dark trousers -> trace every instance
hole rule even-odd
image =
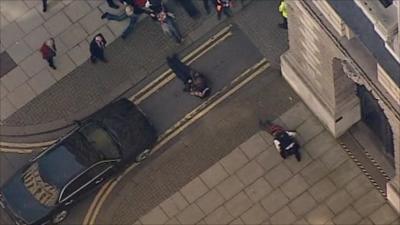
[[[178,59],[176,55],[172,56],[174,57],[168,57],[167,60],[167,64],[180,80],[186,85],[189,80],[191,79],[190,72],[191,71],[190,67],[186,65]]]
[[[222,12],[228,17],[232,17],[232,12],[230,8],[228,7],[222,7],[222,9],[218,11],[217,12],[217,16],[219,21],[221,18]]]
[[[113,0],[106,0],[109,6],[109,7],[114,8],[118,8],[118,7],[114,2]]]
[[[47,0],[42,0],[43,10],[43,12],[46,12],[47,10]]]
[[[198,10],[193,3],[192,0],[176,0],[184,9],[188,15],[192,18],[195,18],[199,16],[200,14]]]
[[[283,22],[284,23],[280,24],[281,28],[286,29],[288,29],[288,25],[287,18],[282,16],[283,20]]]
[[[95,63],[97,59],[100,59],[102,61],[106,61],[104,54],[104,52],[102,49],[101,51],[97,51],[96,53],[91,55],[90,60],[91,58],[91,62]]]
[[[46,59],[46,60],[51,68],[55,69],[56,67],[55,68],[53,57],[50,57]]]
[[[285,159],[289,156],[293,154],[294,154],[298,162],[299,161],[301,160],[301,156],[299,151],[299,147],[301,147],[297,144],[299,143],[295,143],[293,147],[290,149],[289,150],[281,149],[280,153],[281,157]]]

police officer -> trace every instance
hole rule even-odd
[[[284,29],[288,29],[287,16],[288,15],[287,12],[287,6],[285,0],[282,0],[279,6],[279,11],[281,14],[283,19],[283,23],[281,23],[278,25],[279,27]]]

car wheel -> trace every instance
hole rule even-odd
[[[53,224],[57,224],[61,222],[67,217],[68,213],[68,211],[67,210],[63,210],[61,211],[54,216],[52,220]]]
[[[146,149],[137,156],[136,157],[136,162],[140,162],[146,159],[150,154],[151,150],[150,149]]]

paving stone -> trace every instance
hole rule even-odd
[[[76,22],[81,18],[89,13],[91,9],[90,5],[85,1],[73,1],[72,3],[65,7],[63,11],[64,11],[71,21],[75,23]]]
[[[169,220],[167,219],[169,219],[161,209],[161,208],[157,206],[148,213],[140,218],[140,222],[144,225],[148,225],[163,224]]]
[[[27,6],[23,1],[17,1],[13,0],[15,1],[0,1],[0,11],[5,18],[9,21],[13,21],[18,18],[19,18],[24,15],[29,8]]]
[[[90,56],[89,43],[88,44],[86,40],[83,41],[67,52],[69,56],[75,64],[77,66],[78,66],[84,63]]]
[[[376,224],[390,224],[399,218],[399,214],[387,203],[386,203],[377,210],[370,215],[369,217],[375,225]]]
[[[41,25],[39,26],[27,35],[24,38],[24,40],[32,50],[36,50],[40,49],[44,41],[48,40],[51,36],[48,32],[44,27],[44,26]],[[58,48],[58,43],[56,43],[56,48]]]
[[[244,186],[237,177],[233,175],[229,177],[218,185],[216,187],[220,194],[227,200],[231,198],[233,196],[241,191],[244,187]]]
[[[308,213],[307,213],[305,217],[307,221],[311,224],[316,225],[324,224],[334,216],[333,212],[326,206],[324,204],[320,204],[314,209]]]
[[[61,11],[54,16],[47,20],[44,24],[44,26],[47,30],[52,36],[56,36],[60,34],[65,31],[68,27],[72,25],[71,21],[68,18],[64,13],[65,12]]]
[[[298,220],[293,223],[295,225],[306,225],[309,223],[303,218],[299,220]]]
[[[23,71],[20,67],[16,67],[4,76],[0,78],[0,80],[2,84],[10,92],[12,91],[22,84],[27,80],[28,80],[28,77]]]
[[[96,8],[103,3],[105,2],[101,0],[88,0],[89,5],[93,8]]]
[[[68,54],[65,54],[57,58],[54,60],[55,66],[58,68],[55,70],[50,70],[54,78],[58,81],[71,72],[76,68],[76,66],[72,60],[70,58]]]
[[[252,206],[252,202],[247,196],[244,192],[241,192],[235,196],[231,199],[225,203],[225,206],[232,216],[237,217],[243,213]]]
[[[22,16],[17,19],[16,21],[21,29],[26,33],[28,33],[43,23],[44,23],[44,19],[41,16],[36,9],[37,8],[32,8]]]
[[[337,187],[341,187],[348,183],[350,181],[355,177],[361,173],[360,169],[358,168],[352,160],[348,160],[342,164],[332,172],[329,176],[330,179],[335,183]]]
[[[316,159],[335,145],[338,145],[335,138],[327,131],[325,130],[319,134],[312,139],[302,147],[312,158]]]
[[[373,188],[372,184],[370,182],[367,177],[364,174],[360,174],[351,181],[345,187],[348,193],[355,199],[357,199],[362,196]]]
[[[44,68],[47,66],[47,62],[43,59],[41,53],[40,55],[39,51],[37,51],[35,52],[26,58],[19,64],[24,72],[30,77],[31,77],[42,70]]]
[[[242,182],[245,186],[253,182],[264,174],[264,171],[262,167],[254,160],[252,160],[246,165],[242,168],[240,169],[236,172],[238,177]]]
[[[225,169],[229,174],[231,174],[235,173],[238,169],[243,167],[248,161],[248,160],[242,151],[238,148],[236,148],[236,149],[222,159],[221,158],[220,162]]]
[[[224,199],[223,196],[214,189],[211,190],[197,200],[196,203],[202,210],[205,214],[209,214],[210,213],[219,206],[223,204],[224,203]]]
[[[229,224],[232,225],[244,225],[244,222],[239,218],[238,218],[234,220]]]
[[[35,93],[34,92],[28,85],[24,83],[9,93],[8,98],[13,105],[18,109],[25,105],[27,103],[35,97]]]
[[[261,203],[268,213],[272,214],[274,213],[285,205],[289,202],[289,200],[286,195],[284,195],[282,191],[280,189],[276,189],[266,197],[265,198],[261,200]]]
[[[314,137],[323,131],[324,129],[320,122],[316,117],[312,116],[312,117],[307,118],[305,122],[300,125],[296,130],[301,136],[305,142],[306,143]]]
[[[289,156],[288,158],[284,160],[284,162],[291,171],[293,173],[297,173],[312,162],[312,158],[305,152],[300,149],[301,159],[301,160],[302,161],[298,162],[294,155]]]
[[[333,222],[338,225],[340,225],[355,224],[361,220],[361,216],[350,206],[341,212],[340,214],[333,218]]]
[[[79,43],[85,40],[88,34],[86,32],[79,23],[76,23],[68,28],[65,32],[63,32],[60,38],[66,46],[69,49],[74,47],[75,46]]]
[[[293,211],[296,216],[302,216],[316,206],[317,203],[313,198],[308,192],[305,192],[296,198],[289,204],[289,208]]]
[[[88,34],[92,34],[94,31],[98,30],[101,26],[105,25],[107,21],[103,19],[101,19],[102,14],[99,9],[94,9],[96,10],[93,10],[79,21],[79,22]]]
[[[307,183],[311,185],[318,181],[324,177],[330,172],[328,170],[320,160],[315,160],[312,162],[305,168],[301,171],[301,175],[303,176]]]
[[[279,186],[291,177],[292,177],[292,173],[287,167],[284,163],[281,163],[272,169],[264,176],[267,181],[275,188]]]
[[[292,224],[296,219],[296,217],[290,209],[286,206],[280,210],[270,217],[270,220],[271,224]]]
[[[4,81],[0,80],[0,99],[2,99],[7,96],[7,95],[9,92],[7,88],[6,88],[2,82]]]
[[[194,204],[192,204],[182,211],[177,217],[178,221],[182,224],[194,224],[201,220],[204,216],[204,214],[198,206]]]
[[[263,198],[265,196],[272,191],[272,187],[266,182],[264,178],[261,177],[252,184],[246,188],[245,187],[245,191],[246,193],[253,202],[257,202]]]
[[[212,188],[229,176],[228,174],[222,166],[218,163],[216,163],[200,175],[200,177],[205,184],[210,188]]]
[[[297,174],[286,182],[281,186],[282,191],[290,198],[288,199],[292,199],[294,198],[306,190],[309,186],[306,182],[301,176]]]
[[[100,33],[103,35],[107,42],[106,46],[110,45],[116,38],[116,37],[111,31],[108,27],[109,26],[104,25],[99,29],[94,32],[90,35],[89,35],[87,39],[88,43],[89,43],[93,40],[94,36]]]
[[[323,201],[326,198],[337,190],[337,188],[333,182],[327,178],[324,178],[315,184],[308,190],[313,197],[319,202]]]
[[[14,44],[24,36],[24,32],[18,26],[16,22],[11,22],[3,28],[2,29],[0,33],[0,39],[2,44],[6,49],[10,46]],[[0,2],[4,2],[2,1],[0,1]]]
[[[68,49],[66,45],[62,41],[60,36],[57,37],[53,39],[55,39],[55,43],[57,51],[57,55],[59,56],[63,55],[69,51],[71,49]]]
[[[354,203],[353,202],[353,206],[357,211],[360,215],[364,217],[367,216],[384,204],[385,201],[381,195],[377,190],[373,189],[359,199]]]
[[[257,132],[255,135],[254,135],[245,142],[240,145],[239,147],[245,154],[249,159],[252,159],[257,156],[261,152],[266,150],[267,146],[271,145],[265,141]]]
[[[9,116],[17,110],[9,100],[6,96],[5,98],[1,98],[0,105],[0,120],[2,121],[9,117]]]
[[[400,217],[397,217],[399,218],[395,219],[391,225],[399,225],[400,223]]]
[[[0,14],[0,28],[2,29],[7,25],[10,23],[4,16]]]
[[[266,172],[267,172],[276,165],[280,163],[283,160],[276,149],[272,146],[271,146],[267,149],[268,150],[263,152],[259,155],[258,155],[256,159],[260,166],[261,165],[263,167]]]
[[[107,3],[103,1],[102,4],[101,3],[98,7],[103,13],[108,12],[112,14],[117,14],[118,16],[121,12],[122,13],[123,8],[115,9],[109,7]]]
[[[358,225],[374,225],[372,221],[370,219],[366,218],[365,218],[359,222]]]
[[[301,124],[308,118],[312,115],[311,113],[305,105],[301,102],[299,102],[286,112],[279,117],[280,120],[290,129],[295,129]]]
[[[24,2],[28,8],[32,8],[38,5],[38,4],[42,4],[42,0],[24,0]]]
[[[241,220],[245,223],[243,224],[262,224],[262,222],[268,218],[268,215],[264,208],[259,204],[256,204],[253,206],[248,210],[240,216]]]
[[[177,192],[169,198],[160,204],[160,206],[166,214],[170,217],[172,217],[178,214],[178,213],[189,205],[188,203],[181,194],[180,192]]]
[[[175,225],[179,224],[179,222],[175,217],[169,220],[164,224],[168,225]]]
[[[20,40],[15,43],[15,44],[8,48],[7,52],[10,56],[17,64],[19,63],[33,52],[30,48],[23,40]]]
[[[336,214],[337,214],[353,202],[353,200],[351,196],[343,189],[335,193],[329,198],[326,201],[327,206]]]
[[[320,159],[329,170],[333,170],[334,169],[343,163],[344,161],[349,160],[349,158],[342,148],[341,149],[340,145],[334,145],[333,147],[329,149],[326,153],[322,155]]]
[[[52,76],[48,69],[46,68],[37,74],[32,77],[28,82],[29,86],[34,90],[37,95],[38,95],[54,84],[56,83],[56,79]]]
[[[223,206],[221,206],[209,215],[204,219],[206,223],[210,225],[214,225],[227,224],[234,219],[229,213]]]
[[[208,188],[207,187],[199,178],[196,178],[182,188],[181,191],[180,191],[187,201],[190,203],[194,202],[197,199],[203,195],[207,192],[208,192]]]

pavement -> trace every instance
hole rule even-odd
[[[233,79],[238,72],[252,65],[261,58],[266,58],[272,66],[191,126],[148,160],[127,174],[115,188],[100,209],[96,218],[96,224],[194,224],[259,224],[263,223],[284,224],[358,224],[399,224],[398,216],[342,148],[338,141],[330,135],[304,105],[279,74],[279,57],[287,48],[287,34],[276,26],[281,19],[276,10],[277,1],[255,1],[242,9],[238,3],[235,16],[230,20],[217,21],[214,15],[204,16],[199,20],[192,20],[178,7],[174,9],[185,38],[184,45],[178,46],[161,34],[160,28],[148,19],[143,19],[138,25],[134,34],[125,41],[118,38],[113,26],[123,27],[122,23],[105,22],[98,29],[108,30],[115,40],[105,49],[111,63],[93,65],[87,62],[87,42],[90,36],[80,20],[89,15],[73,16],[86,8],[72,4],[88,4],[92,11],[109,10],[103,1],[93,6],[93,0],[56,2],[50,0],[54,5],[49,7],[49,17],[41,14],[39,4],[29,9],[38,14],[45,20],[67,18],[69,24],[65,31],[60,31],[55,42],[77,43],[57,57],[62,72],[62,59],[72,62],[70,70],[57,80],[56,75],[44,67],[35,73],[21,65],[29,58],[28,62],[34,61],[32,69],[39,70],[36,48],[15,67],[26,74],[22,81],[15,85],[15,89],[2,94],[2,111],[9,102],[14,108],[2,118],[1,134],[2,140],[45,140],[52,135],[37,136],[30,139],[21,136],[55,129],[69,125],[73,120],[82,118],[119,96],[134,93],[166,70],[165,56],[175,51],[184,56],[190,52],[205,39],[228,24],[233,23],[233,36],[192,64],[212,76],[213,91],[216,91]],[[163,131],[201,102],[182,94],[179,81],[174,80],[144,102],[140,106],[159,130]],[[303,161],[299,163],[293,159],[282,160],[271,144],[271,137],[257,127],[257,121],[261,118],[272,119],[291,129],[296,129],[302,147]],[[10,9],[19,9],[6,17],[5,10],[0,11],[9,23],[2,27],[17,30],[18,39],[26,42],[21,25],[18,21],[16,14],[25,15],[31,3],[27,1],[2,1],[1,4],[9,4]],[[29,82],[43,71],[47,71],[56,81],[28,100],[20,94],[33,88]],[[80,224],[94,196],[76,206],[63,224]],[[10,171],[16,169],[27,160],[28,156],[1,154],[1,169],[6,165]],[[71,35],[71,42],[63,34],[69,34],[76,26],[82,28],[88,35],[80,41],[83,35]],[[18,109],[11,99],[17,93],[22,96]],[[49,29],[45,24],[58,23],[53,21],[31,26]],[[10,45],[1,49],[11,56]],[[46,83],[46,79],[38,78],[40,84]],[[81,65],[74,62],[81,57]],[[12,77],[10,84],[16,84]]]

